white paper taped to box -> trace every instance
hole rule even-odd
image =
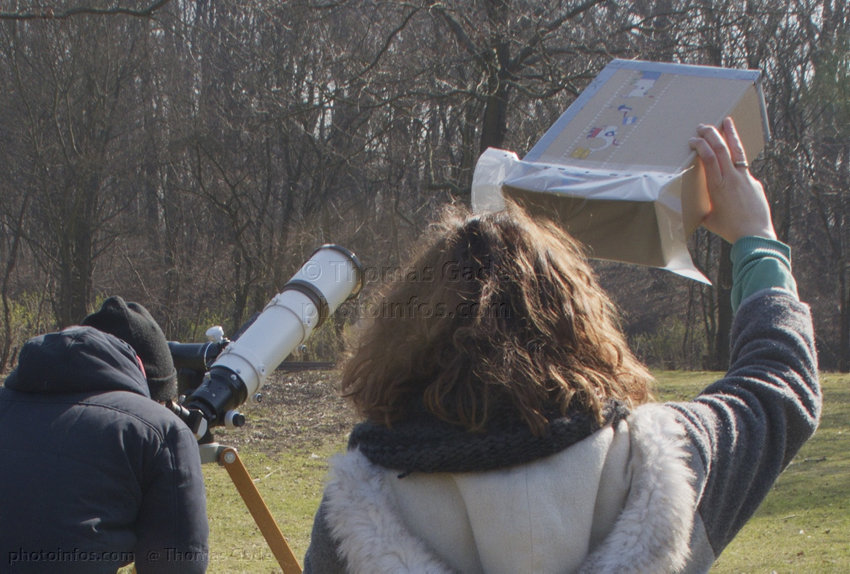
[[[523,205],[533,215],[551,217],[587,247],[591,257],[663,268],[701,282],[710,283],[693,262],[687,247],[688,238],[710,209],[703,173],[688,143],[700,123],[719,125],[727,115],[734,119],[750,161],[762,150],[769,136],[758,71],[625,60],[615,60],[606,67],[523,159],[508,150],[489,149],[478,159],[472,183],[472,207],[475,212],[503,209],[506,196]]]

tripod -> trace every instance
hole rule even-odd
[[[202,464],[216,462],[225,468],[264,537],[268,545],[278,562],[284,574],[301,574],[302,570],[292,551],[269,510],[246,468],[242,462],[235,448],[221,445],[217,443],[199,444]]]

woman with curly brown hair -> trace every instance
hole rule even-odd
[[[367,332],[343,373],[342,389],[360,413],[376,423],[390,427],[421,406],[441,420],[474,433],[503,422],[499,417],[512,412],[537,437],[547,432],[549,416],[562,417],[572,410],[588,414],[597,422],[605,420],[606,404],[618,400],[637,406],[649,400],[650,374],[633,356],[615,322],[613,306],[596,281],[575,240],[552,224],[533,221],[517,208],[498,213],[471,217],[452,211],[441,222],[408,273],[403,273],[383,298],[382,313]]]
[[[627,347],[610,300],[600,288],[577,243],[551,223],[531,220],[516,206],[499,213],[471,216],[452,213],[437,228],[409,269],[387,288],[377,314],[343,371],[342,390],[365,420],[351,432],[348,452],[334,459],[305,562],[305,572],[461,572],[465,573],[636,572],[704,572],[757,507],[782,469],[816,427],[821,406],[809,309],[798,301],[787,247],[776,240],[762,186],[750,176],[733,123],[727,119],[722,131],[702,125],[691,143],[702,160],[713,208],[703,225],[733,244],[733,301],[736,311],[730,372],[689,403],[653,403],[650,375]]]

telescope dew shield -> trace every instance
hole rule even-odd
[[[363,269],[355,255],[346,249],[336,245],[324,245],[318,249],[275,297],[271,300],[249,328],[236,340],[229,343],[210,368],[209,378],[187,401],[189,408],[200,408],[212,427],[222,425],[227,412],[237,407],[261,388],[267,375],[271,372],[345,301],[358,295],[363,285]]]

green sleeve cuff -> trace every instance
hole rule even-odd
[[[796,282],[791,271],[791,248],[780,241],[754,236],[747,236],[736,241],[731,250],[731,257],[733,268],[733,283],[731,296],[733,312],[737,312],[739,304],[749,296],[764,289],[781,288],[798,297]]]

